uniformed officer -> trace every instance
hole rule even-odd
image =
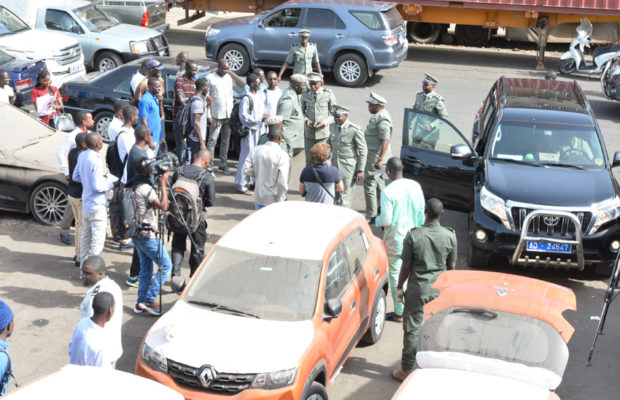
[[[332,151],[331,156],[331,164],[339,170],[344,184],[344,190],[341,192],[336,192],[336,204],[347,207],[351,207],[355,187],[355,183],[363,180],[363,170],[366,162],[367,148],[364,134],[360,127],[351,123],[348,119],[348,108],[334,104],[332,115],[335,123],[329,126],[330,135],[328,139],[328,143],[331,147]]]
[[[432,287],[439,275],[447,269],[455,269],[457,256],[457,240],[454,230],[440,226],[440,217],[443,212],[443,204],[437,198],[432,198],[426,202],[424,225],[409,231],[404,240],[401,258],[402,262],[397,288],[397,296],[400,301],[404,301],[405,305],[403,327],[404,332],[401,369],[392,372],[392,377],[400,381],[404,380],[413,370],[417,349],[419,329],[423,321],[423,306],[438,296],[438,291]],[[407,286],[405,293],[402,291],[406,280]]]
[[[368,223],[374,223],[378,210],[378,203],[381,190],[386,186],[382,176],[387,160],[391,157],[390,142],[393,128],[391,118],[388,112],[384,108],[387,102],[384,98],[372,91],[370,97],[367,101],[368,105],[368,110],[372,114],[365,131],[365,138],[367,146],[367,155],[364,176],[364,189],[366,204],[366,219]]]
[[[336,103],[336,99],[331,89],[323,87],[323,75],[313,72],[308,74],[309,87],[301,96],[301,104],[305,119],[304,135],[305,139],[304,145],[305,149],[306,167],[314,164],[310,150],[315,143],[326,142],[330,134],[329,125],[333,123],[333,118],[331,114],[333,107]]]
[[[439,81],[430,74],[424,74],[424,78],[422,81],[422,90],[417,92],[415,102],[413,109],[417,111],[422,111],[433,114],[443,118],[448,118],[447,109],[443,98],[438,94],[434,90]],[[418,146],[423,148],[434,149],[439,136],[439,132],[434,119],[423,116],[419,116],[416,120],[416,124],[414,128],[414,142],[419,144]]]
[[[267,118],[266,123],[268,128],[274,125],[279,125],[282,129],[284,125],[282,116],[278,115],[274,115]],[[261,145],[267,143],[269,140],[267,134],[263,134],[259,139],[257,145]],[[280,143],[282,150],[288,153],[288,149],[286,144],[283,139]],[[269,129],[266,130],[269,131]]]
[[[304,142],[304,118],[301,107],[300,96],[305,89],[307,82],[307,76],[299,74],[293,74],[290,79],[290,87],[284,91],[278,102],[276,115],[283,117],[283,137],[289,156],[292,160],[294,148],[303,148]]]
[[[293,64],[293,74],[302,74],[306,75],[312,72],[312,66],[320,74],[322,73],[319,62],[317,49],[315,43],[309,43],[310,31],[306,29],[303,29],[299,31],[300,42],[292,46],[286,59],[278,75],[278,81],[281,80],[282,75],[289,65]]]

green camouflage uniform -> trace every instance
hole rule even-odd
[[[424,318],[423,306],[438,296],[438,291],[432,288],[438,276],[446,270],[446,265],[456,261],[457,257],[457,241],[455,233],[452,229],[443,227],[437,222],[429,222],[420,227],[410,230],[404,239],[401,257],[403,267],[408,264],[410,268],[405,294],[405,303],[403,327],[404,333],[401,366],[404,370],[413,370],[417,348],[419,331]]]
[[[333,123],[332,108],[336,103],[336,99],[331,89],[320,87],[317,93],[308,88],[301,96],[301,107],[305,118],[311,120],[313,125],[319,122],[324,122],[325,126],[321,128],[313,128],[304,123],[304,136],[305,140],[304,145],[305,150],[306,166],[314,165],[310,151],[311,148],[315,143],[326,142],[330,134],[329,125]]]
[[[390,115],[384,108],[371,116],[365,131],[365,137],[367,148],[367,155],[363,181],[366,204],[366,218],[373,218],[377,216],[378,208],[379,196],[385,185],[381,172],[373,167],[381,155],[382,144],[382,140],[391,140],[393,127]],[[390,145],[388,143],[388,148],[382,160],[382,165],[386,164],[391,155]]]
[[[315,43],[308,43],[307,47],[305,48],[299,43],[292,45],[285,62],[293,66],[293,74],[301,74],[306,75],[312,72],[312,68],[314,64],[319,62],[317,49]]]
[[[419,116],[416,121],[416,124],[414,128],[414,135],[413,139],[414,143],[419,143],[418,147],[434,149],[439,136],[439,131],[434,123],[434,119],[423,116]],[[441,96],[434,91],[427,94],[420,90],[416,95],[415,103],[413,109],[417,111],[422,111],[434,114],[443,118],[447,119],[448,115],[444,100]],[[432,126],[430,131],[425,129],[428,125]]]
[[[367,148],[364,134],[360,127],[353,124],[348,120],[341,126],[335,123],[329,126],[330,134],[328,139],[328,143],[331,147],[331,164],[339,170],[344,184],[344,188],[343,192],[336,192],[336,204],[350,208],[355,187],[355,172],[364,170],[367,154]]]

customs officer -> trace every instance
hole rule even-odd
[[[302,111],[305,117],[304,135],[305,139],[304,145],[305,149],[306,167],[314,164],[310,150],[315,143],[326,142],[330,134],[329,125],[333,123],[333,119],[331,113],[336,102],[335,96],[331,90],[323,87],[323,75],[314,72],[307,74],[310,88],[305,90],[301,96],[301,101]]]
[[[319,74],[322,74],[319,62],[317,48],[315,43],[309,43],[310,31],[306,29],[303,29],[299,31],[300,42],[292,46],[286,59],[278,75],[278,81],[280,81],[283,74],[289,65],[293,64],[293,74],[301,74],[306,75],[312,72],[312,67],[314,67]]]
[[[433,114],[443,118],[448,118],[447,109],[443,98],[438,94],[434,90],[438,83],[437,79],[429,74],[425,74],[422,83],[422,90],[417,92],[415,102],[413,109],[417,111],[422,111]],[[418,146],[423,148],[434,149],[439,136],[439,131],[436,125],[435,119],[421,115],[417,118],[414,130],[414,142],[419,144]]]

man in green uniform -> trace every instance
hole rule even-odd
[[[319,143],[326,142],[330,134],[329,125],[333,123],[333,119],[331,113],[336,102],[335,96],[331,90],[323,87],[323,77],[320,73],[308,73],[309,89],[305,90],[301,96],[301,101],[302,111],[305,117],[305,123],[304,134],[305,140],[304,145],[305,149],[306,167],[314,164],[310,150],[314,144]]]
[[[447,109],[443,98],[438,94],[434,90],[438,82],[437,79],[429,74],[425,74],[422,83],[422,90],[417,92],[415,102],[413,109],[417,111],[422,111],[433,114],[446,119],[448,118]],[[419,144],[418,146],[423,148],[434,149],[438,139],[439,131],[434,119],[423,116],[418,116],[414,129],[414,142]]]
[[[312,72],[312,68],[313,66],[320,75],[322,73],[319,62],[317,49],[315,43],[309,43],[310,31],[306,29],[299,30],[300,43],[296,44],[292,46],[282,67],[278,75],[278,81],[280,81],[283,74],[289,65],[293,64],[293,74],[301,74],[306,75]]]
[[[365,138],[367,146],[367,155],[364,176],[364,189],[366,205],[366,221],[371,224],[374,223],[378,210],[378,203],[381,190],[386,186],[382,176],[385,171],[384,166],[391,156],[390,143],[393,128],[391,118],[385,107],[387,101],[378,94],[371,92],[370,97],[367,101],[368,105],[368,110],[372,114],[365,131]]]
[[[304,127],[304,118],[301,107],[300,96],[303,92],[307,83],[307,79],[305,75],[295,74],[290,77],[290,87],[284,91],[278,102],[276,115],[283,117],[283,138],[290,158],[292,159],[293,155],[293,149],[303,147]]]
[[[403,327],[404,332],[401,369],[392,372],[392,377],[400,381],[404,380],[413,370],[417,351],[418,335],[424,316],[423,306],[438,296],[438,291],[432,287],[439,275],[447,269],[455,269],[457,256],[457,241],[455,233],[452,229],[440,226],[440,217],[443,212],[443,204],[437,198],[432,198],[426,203],[425,214],[425,222],[422,227],[412,229],[405,237],[401,256],[402,264],[397,289],[397,296],[400,301],[404,298],[405,305]],[[402,291],[406,280],[407,286],[405,293]]]
[[[352,200],[356,182],[363,180],[363,170],[366,162],[367,150],[364,134],[360,127],[356,126],[348,120],[348,115],[349,109],[345,107],[333,104],[333,113],[334,123],[329,126],[330,135],[327,142],[331,147],[331,164],[339,170],[344,184],[344,190],[341,192],[336,192],[336,204],[346,207],[351,207]]]

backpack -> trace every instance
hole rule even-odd
[[[141,223],[138,219],[137,212],[137,205],[133,188],[127,187],[119,187],[114,189],[112,198],[109,204],[109,209],[111,224],[112,235],[120,240],[127,239],[136,237],[141,230]]]
[[[124,160],[121,160],[119,153],[118,146],[118,142],[121,134],[128,133],[124,130],[121,130],[118,135],[116,139],[113,143],[108,146],[106,153],[106,163],[111,174],[117,177],[122,177],[124,170],[125,164],[128,158],[129,153],[127,153]]]
[[[250,129],[244,126],[239,116],[239,113],[241,101],[238,101],[233,107],[231,116],[229,122],[232,131],[237,133],[238,137],[246,137],[249,133]],[[248,97],[249,101],[249,112],[253,112],[253,100],[251,96],[245,95],[242,97]]]
[[[183,172],[183,167],[177,168],[177,178],[171,189],[173,198],[170,199],[169,212],[166,222],[169,232],[186,234],[188,233],[183,223],[184,220],[191,233],[196,231],[202,220],[203,208],[202,199],[200,196],[200,184],[206,175],[207,171],[203,170],[200,174],[197,179],[192,179],[185,176]]]
[[[183,138],[187,138],[193,130],[194,125],[191,119],[192,114],[191,109],[192,104],[196,101],[201,100],[200,96],[194,95],[183,106],[179,112],[178,127],[180,135],[179,136]]]

